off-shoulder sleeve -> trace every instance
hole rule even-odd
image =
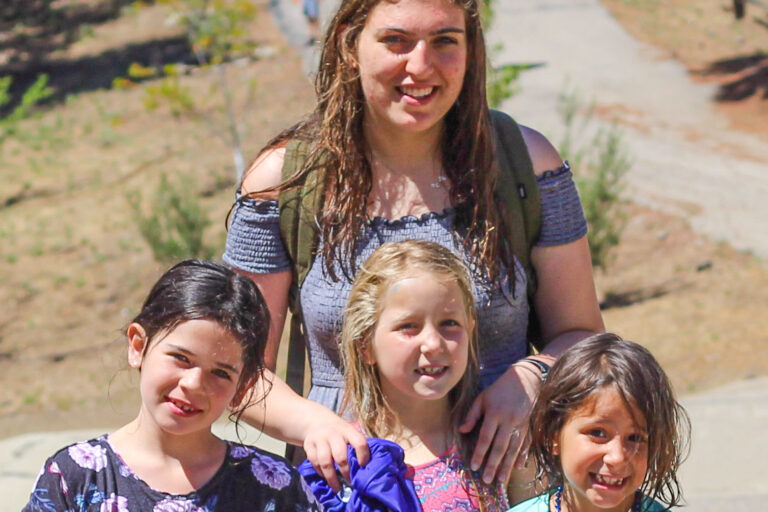
[[[541,231],[537,246],[552,246],[563,245],[578,240],[587,234],[587,222],[570,167],[566,161],[562,166],[556,170],[544,172],[538,179],[541,201]]]
[[[232,267],[252,273],[275,273],[290,269],[290,262],[280,235],[279,224],[279,211],[277,201],[258,201],[250,198],[238,199],[233,208],[231,224],[227,234],[225,251],[223,255],[223,261]]]

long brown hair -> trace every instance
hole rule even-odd
[[[272,190],[283,190],[297,185],[309,173],[318,168],[324,169],[324,205],[317,219],[323,242],[322,253],[328,275],[337,280],[332,263],[338,261],[342,269],[353,275],[357,240],[365,225],[367,201],[372,188],[372,176],[363,129],[364,98],[356,63],[358,40],[369,13],[380,1],[395,2],[400,0],[343,0],[327,29],[315,83],[317,102],[316,110],[303,121],[279,134],[267,144],[266,149],[281,147],[293,138],[306,142],[307,157],[294,176]],[[489,113],[486,96],[486,55],[478,0],[445,0],[464,9],[466,25],[467,59],[464,81],[459,97],[445,117],[441,144],[444,170],[450,181],[450,201],[456,212],[456,229],[463,237],[466,248],[477,269],[491,280],[497,278],[499,261],[513,269],[511,254],[504,251],[504,232],[494,192],[497,179]]]
[[[615,334],[602,333],[583,340],[564,353],[553,366],[534,404],[530,420],[531,454],[536,460],[539,470],[547,479],[550,491],[563,484],[564,478],[559,456],[555,455],[554,444],[560,431],[572,413],[587,403],[594,395],[607,386],[617,390],[626,405],[634,405],[646,420],[648,437],[648,466],[641,490],[645,495],[670,507],[680,504],[682,497],[677,472],[688,453],[690,432],[690,421],[684,409],[677,401],[668,378],[658,363],[648,350],[633,342],[623,340]]]

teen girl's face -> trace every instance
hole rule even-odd
[[[463,10],[448,0],[381,0],[370,12],[359,38],[357,50],[357,61],[365,103],[365,120],[367,127],[387,133],[407,131],[416,132],[439,128],[443,118],[456,101],[461,91],[466,69],[467,49],[465,16]]]
[[[379,319],[374,332],[371,353],[367,355],[371,364],[376,363],[382,391],[392,405],[419,403],[414,401],[447,399],[447,394],[461,379],[467,366],[471,327],[465,309],[461,290],[455,281],[422,272],[395,282],[384,295]]]
[[[560,456],[566,494],[579,512],[606,511],[626,512],[631,507],[635,492],[643,484],[648,464],[648,454],[646,424],[645,418],[635,406],[628,408],[618,391],[611,385],[598,390],[586,403],[569,415],[558,435],[554,453]]]
[[[242,367],[242,348],[234,338],[215,321],[200,319],[183,322],[166,335],[145,348],[148,341],[140,325],[134,323],[128,328],[129,346],[129,365],[140,369],[141,415],[150,418],[152,423],[168,434],[182,435],[209,430],[212,424],[235,399],[237,384]]]

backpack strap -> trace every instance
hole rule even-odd
[[[528,301],[530,306],[528,341],[538,349],[543,348],[538,317],[535,313],[533,300],[537,284],[535,272],[530,259],[531,249],[540,235],[541,210],[539,189],[528,150],[519,127],[511,117],[501,111],[491,110],[495,149],[499,172],[496,192],[496,196],[504,223],[506,240],[509,248],[521,263],[526,272]]]
[[[306,342],[299,297],[299,290],[311,266],[317,247],[319,236],[315,214],[322,208],[323,186],[322,175],[318,170],[307,174],[296,186],[280,192],[278,201],[280,233],[292,264],[292,279],[289,291],[289,307],[292,312],[285,382],[298,394],[303,396],[306,355]],[[280,180],[284,182],[293,177],[305,160],[307,155],[306,145],[294,140],[287,144]],[[302,448],[286,443],[285,457],[295,465],[299,464],[306,456]]]
[[[308,173],[296,186],[281,192],[279,196],[279,220],[281,236],[292,264],[292,280],[289,292],[289,306],[292,314],[288,358],[286,373],[286,383],[299,394],[303,395],[305,356],[305,341],[299,297],[299,290],[312,264],[319,239],[316,218],[316,214],[322,207],[323,180],[318,171]],[[306,146],[297,141],[291,141],[287,144],[282,171],[282,182],[292,178],[307,156]]]

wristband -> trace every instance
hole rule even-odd
[[[550,369],[549,365],[539,360],[529,357],[525,357],[517,362],[525,362],[529,363],[538,368],[541,374],[539,379],[543,382],[545,381],[548,375]]]

